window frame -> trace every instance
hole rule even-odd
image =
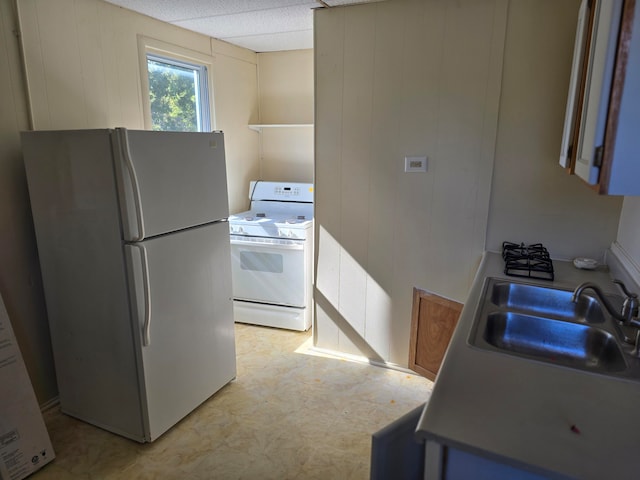
[[[140,70],[140,81],[144,123],[144,129],[153,130],[149,85],[148,66],[148,58],[179,67],[198,70],[204,82],[199,82],[198,89],[200,96],[200,104],[201,114],[198,119],[200,126],[199,131],[216,131],[216,124],[213,88],[213,65],[215,58],[211,56],[147,37],[138,35],[138,51]]]

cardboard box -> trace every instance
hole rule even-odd
[[[20,351],[2,297],[0,297],[0,480],[21,480],[51,462],[55,457],[48,433]]]

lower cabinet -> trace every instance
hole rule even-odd
[[[462,304],[427,291],[414,288],[409,357],[409,368],[430,380],[434,380],[438,372],[447,348],[463,307]]]
[[[550,475],[530,471],[526,466],[520,467],[506,464],[496,460],[455,448],[444,446],[432,440],[427,440],[425,446],[425,459],[424,480],[515,480],[548,480]]]
[[[425,405],[423,404],[394,421],[372,435],[371,450],[371,457],[370,480],[422,480],[425,459],[423,441],[417,438],[415,433],[418,422],[423,412]]]

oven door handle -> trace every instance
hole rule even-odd
[[[246,240],[242,240],[231,238],[231,245],[237,245],[255,248],[276,248],[282,250],[304,250],[304,240],[288,240],[284,242],[276,240],[272,242],[262,240],[258,241]]]

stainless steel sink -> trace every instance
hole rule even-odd
[[[572,303],[572,296],[574,292],[519,283],[507,282],[497,282],[492,284],[491,293],[491,301],[497,306],[505,309],[560,319],[592,323],[602,323],[606,319],[602,307],[594,297],[584,295],[580,296],[578,303]]]
[[[498,349],[552,363],[580,369],[602,372],[620,372],[627,368],[623,354],[614,336],[604,330],[583,324],[506,312],[498,312],[488,316],[483,336],[486,341]]]
[[[474,322],[467,342],[473,347],[588,372],[640,381],[640,360],[628,355],[633,347],[624,343],[622,334],[613,318],[605,311],[594,297],[581,295],[577,303],[572,302],[572,291],[499,278],[487,278],[475,314]],[[610,297],[613,303],[620,302],[619,298]]]

